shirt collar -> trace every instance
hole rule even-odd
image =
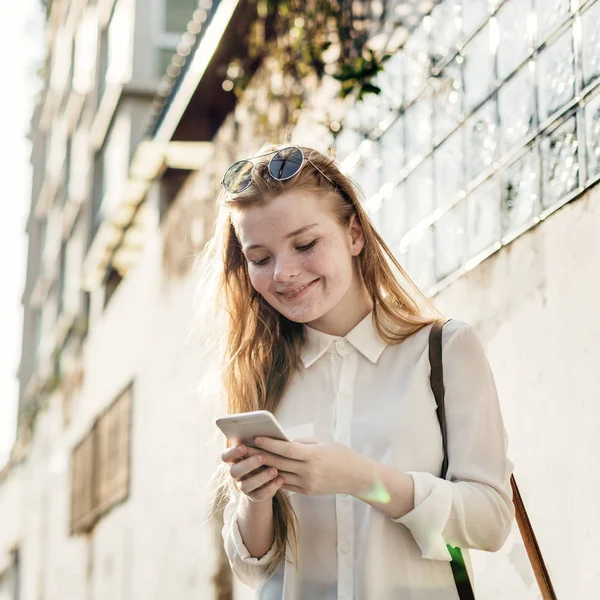
[[[347,341],[370,361],[376,363],[387,344],[379,335],[373,324],[373,313],[371,312],[362,320],[344,337],[336,336],[321,332],[305,324],[306,339],[301,354],[301,359],[305,367],[308,368],[326,352],[335,341],[343,339]]]

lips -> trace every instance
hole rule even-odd
[[[314,280],[306,284],[284,291],[278,291],[277,293],[285,297],[292,297],[300,293],[308,288],[319,279]]]

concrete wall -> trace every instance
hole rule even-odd
[[[9,567],[9,549],[19,544],[22,552],[22,600],[81,600],[86,598],[123,600],[157,598],[212,598],[217,553],[214,526],[209,517],[212,489],[209,483],[217,462],[218,448],[212,416],[200,408],[194,391],[202,376],[202,365],[185,340],[192,320],[192,302],[195,286],[192,277],[167,288],[161,285],[161,242],[155,234],[141,264],[121,284],[110,301],[105,314],[90,333],[86,347],[84,387],[72,407],[70,426],[63,430],[61,405],[56,398],[39,420],[28,460],[0,486],[0,566]],[[70,457],[73,446],[84,436],[97,414],[132,380],[134,385],[130,498],[103,517],[88,536],[69,536],[70,496]]]
[[[509,437],[511,459],[516,463],[516,477],[559,598],[572,600],[589,598],[591,591],[600,589],[600,565],[597,560],[600,519],[597,498],[600,488],[598,425],[600,421],[600,379],[596,371],[600,358],[600,323],[597,297],[600,290],[600,270],[597,264],[600,253],[600,187],[595,187],[581,198],[565,206],[542,223],[493,256],[441,293],[435,300],[448,317],[461,318],[474,324],[482,337],[496,378]],[[485,598],[516,597],[512,595],[491,595],[505,580],[494,576],[496,556],[490,555],[476,558],[484,575],[479,583]],[[523,554],[509,542],[503,551],[521,570]],[[508,577],[508,571],[497,572]]]

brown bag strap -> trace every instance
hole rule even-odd
[[[539,546],[514,476],[511,474],[511,482],[516,519],[531,565],[544,600],[558,600]],[[443,460],[441,477],[445,479],[447,474],[448,464],[447,434],[444,402],[445,394],[443,375],[442,348],[442,333],[445,322],[436,320],[432,327],[429,340],[429,356],[431,368],[430,380],[437,406],[437,413],[442,435],[444,456]]]
[[[511,478],[516,519],[529,559],[542,595],[543,600],[558,600],[554,589],[538,543],[515,479],[513,474]]]

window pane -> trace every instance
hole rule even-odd
[[[588,175],[589,179],[597,177],[600,173],[600,95],[596,95],[587,105],[585,109],[586,137],[588,164]]]
[[[570,12],[570,4],[571,0],[535,0],[538,24],[538,30],[537,41],[539,45],[545,41],[566,19]]]
[[[439,149],[434,153],[435,185],[436,207],[439,207],[457,198],[459,192],[463,189],[465,184],[464,165],[464,129],[461,128],[445,141]]]
[[[171,33],[182,33],[186,31],[188,23],[192,18],[193,13],[198,5],[198,0],[165,0],[165,16],[164,31]]]
[[[372,144],[371,150],[368,155],[364,157],[352,176],[359,184],[366,199],[368,199],[380,188],[380,169],[379,146],[376,144]]]
[[[432,82],[433,90],[435,141],[441,140],[445,137],[455,128],[461,118],[463,107],[463,93],[461,65],[454,59]]]
[[[403,53],[398,51],[385,63],[384,70],[377,75],[376,84],[382,89],[381,93],[382,101],[387,110],[398,108],[402,105],[404,93],[403,68]]]
[[[469,37],[489,18],[490,14],[487,0],[462,0],[463,6],[463,22],[464,36]]]
[[[582,15],[582,63],[584,86],[588,85],[597,79],[600,75],[600,3],[596,2],[593,6]]]
[[[436,64],[456,51],[457,46],[461,36],[461,20],[460,16],[461,12],[460,0],[445,0],[433,9],[432,14],[431,40],[432,48],[431,52],[433,59]]]
[[[498,128],[496,122],[496,98],[494,97],[483,106],[480,110],[467,120],[465,132],[466,138],[466,160],[467,182],[472,180],[491,167],[497,158],[498,140]]]
[[[406,42],[404,49],[406,85],[406,101],[409,102],[415,99],[419,92],[426,85],[430,72],[429,45],[429,35],[425,28],[423,22],[411,35]]]
[[[500,187],[498,179],[495,177],[486,181],[469,195],[467,199],[467,230],[468,252],[469,257],[474,257],[490,247],[500,239],[500,227],[501,223],[500,206]]]
[[[156,74],[159,78],[165,76],[167,69],[171,63],[172,58],[175,53],[175,49],[170,49],[158,48],[156,56]]]
[[[406,180],[407,206],[407,216],[409,228],[414,227],[433,212],[433,176],[432,161],[430,157],[424,162],[417,169],[410,174]]]
[[[461,267],[464,262],[465,254],[465,232],[466,204],[462,201],[435,223],[435,258],[436,276],[439,281]]]
[[[531,0],[513,0],[502,8],[498,14],[498,22],[500,30],[500,41],[498,49],[498,79],[504,79],[518,67],[528,56],[530,49],[530,42],[528,29],[529,15],[531,11]]]
[[[509,235],[530,222],[537,211],[539,191],[538,156],[537,146],[505,170],[502,179],[503,234]]]
[[[428,93],[419,98],[406,112],[406,136],[407,162],[411,162],[415,157],[427,154],[432,149],[432,102],[431,95]]]
[[[336,158],[338,162],[342,162],[349,155],[356,150],[360,144],[364,139],[364,135],[358,131],[359,125],[359,115],[355,108],[351,107],[344,111],[341,131],[339,132],[334,141],[336,153]]]
[[[540,121],[544,122],[547,118],[566,105],[574,97],[575,89],[573,38],[571,28],[561,38],[550,47],[544,50],[540,56],[539,63],[539,93]]]
[[[381,184],[397,180],[399,175],[400,169],[405,165],[404,146],[404,116],[401,115],[385,132],[381,138]]]
[[[401,184],[392,190],[388,197],[384,198],[383,205],[380,212],[384,221],[381,230],[385,240],[393,251],[396,249],[400,241],[407,231],[406,203],[405,184]]]
[[[543,192],[542,197],[542,203],[545,208],[551,206],[578,187],[579,179],[578,147],[576,118],[572,117],[542,141]]]
[[[500,89],[499,94],[499,105],[501,140],[502,145],[501,150],[502,154],[511,150],[533,131],[536,127],[535,106],[535,96],[533,78],[530,63]]]
[[[433,231],[431,227],[426,230],[421,238],[408,248],[406,259],[406,269],[409,275],[424,292],[435,283],[434,264],[433,258],[434,254],[433,249]]]
[[[364,133],[369,133],[375,128],[376,128],[384,116],[382,111],[383,103],[381,96],[374,94],[366,94],[362,101],[356,104],[356,108],[359,124],[359,129]]]
[[[495,78],[494,67],[494,58],[491,51],[490,28],[489,24],[482,29],[470,43],[466,46],[464,64],[464,77],[466,110],[469,111],[482,101],[483,101],[493,88]]]

